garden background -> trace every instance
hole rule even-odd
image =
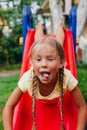
[[[38,16],[37,13],[34,13],[38,10],[42,12],[41,7],[41,6],[44,2],[44,0],[33,0],[33,3],[32,0],[11,0],[0,0],[0,130],[3,130],[2,115],[3,108],[9,96],[13,90],[17,85],[17,83],[19,79],[21,65],[22,55],[21,36],[22,38],[22,10],[24,5],[29,5],[33,10],[33,7],[37,7],[35,8],[34,9],[33,19],[34,28],[38,21],[38,20],[42,20],[43,24],[44,23],[50,20],[48,16]],[[86,64],[81,61],[77,61],[76,59],[77,69],[77,78],[79,82],[79,85],[78,85],[83,95],[86,102],[87,104],[87,64]],[[44,11],[48,11],[49,13],[49,9]],[[4,2],[3,4],[1,3]],[[2,6],[3,5],[5,6]]]

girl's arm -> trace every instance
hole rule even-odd
[[[23,93],[18,86],[13,92],[6,103],[6,104],[3,110],[3,120],[4,130],[13,130],[13,127],[12,129],[13,126],[12,127],[13,122],[13,114],[14,108],[18,102],[21,97]]]
[[[71,93],[75,101],[78,108],[78,116],[77,129],[75,130],[84,130],[85,128],[86,121],[87,109],[86,111],[87,107],[86,109],[86,104],[82,95],[78,87],[75,88],[75,89],[71,91]]]

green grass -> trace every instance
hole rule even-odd
[[[78,70],[77,71],[78,77],[79,85],[78,85],[83,95],[86,102],[87,104],[87,66],[86,68],[80,67],[76,69]]]
[[[14,75],[3,77],[0,76],[0,130],[3,130],[2,119],[2,111],[5,104],[8,98],[13,90],[17,85],[17,82],[19,78],[19,74],[16,74]]]
[[[13,90],[17,85],[18,80],[19,78],[19,74],[15,74],[13,75],[4,77],[0,77],[0,130],[3,130],[2,117],[1,119],[2,113],[2,111],[4,106],[6,102],[6,101]],[[81,66],[77,68],[77,72],[79,83],[79,87],[87,103],[87,67],[81,67]]]
[[[6,101],[10,94],[13,90],[15,87],[16,85],[17,87],[17,83],[19,75],[20,74],[17,74],[13,75],[4,77],[0,77],[0,106],[3,107]]]

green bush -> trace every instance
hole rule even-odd
[[[13,64],[20,63],[22,58],[22,46],[19,45],[19,39],[22,33],[21,30],[22,32],[21,28],[21,24],[20,26],[16,25],[16,26],[12,28],[12,31],[8,37],[3,35],[0,40],[0,66],[4,64],[9,65],[9,64]]]

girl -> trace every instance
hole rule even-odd
[[[61,128],[60,124],[58,124],[61,120],[62,126],[61,130],[62,129],[66,129],[67,130],[66,123],[66,119],[64,120],[63,106],[65,103],[63,105],[63,99],[66,94],[69,90],[78,108],[78,118],[77,123],[76,130],[84,130],[85,126],[86,118],[86,105],[82,95],[78,87],[77,88],[78,82],[71,73],[70,71],[64,68],[65,61],[65,57],[63,49],[61,45],[64,41],[64,33],[61,25],[57,28],[59,28],[59,32],[56,33],[61,35],[61,37],[57,38],[57,40],[51,37],[45,37],[43,34],[42,27],[40,23],[35,36],[35,42],[32,46],[30,52],[30,56],[32,64],[32,67],[26,72],[24,74],[20,80],[19,79],[18,85],[9,98],[4,108],[3,112],[3,116],[4,130],[11,130],[13,129],[12,124],[13,114],[13,110],[23,94],[24,93],[28,91],[29,94],[32,98],[32,110],[33,126],[33,130],[35,129],[40,130],[57,130]],[[46,118],[42,119],[44,117],[44,112],[45,110],[46,112],[45,114],[47,114],[50,116],[45,115]],[[43,121],[48,123],[47,124],[45,128]],[[37,106],[40,101],[42,105]],[[59,118],[58,116],[61,116],[61,119]],[[55,127],[53,129],[53,123]],[[46,111],[46,107],[48,110]],[[37,109],[39,109],[38,111],[37,113]],[[61,113],[59,114],[57,115],[57,113]],[[68,117],[68,112],[67,115]],[[39,124],[38,122],[39,119]]]

